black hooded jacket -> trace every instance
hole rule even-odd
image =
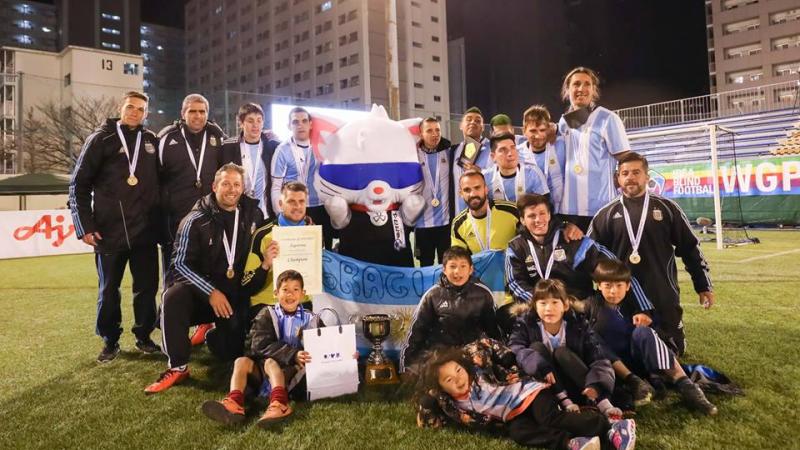
[[[486,336],[496,339],[501,339],[495,316],[495,305],[491,290],[477,279],[473,277],[462,286],[453,286],[442,273],[438,283],[434,285],[423,295],[409,327],[410,331],[401,350],[400,361],[401,371],[414,362],[427,350],[442,346],[459,347]]]
[[[135,173],[137,180],[135,185],[128,184],[129,172],[128,160],[117,131],[118,118],[110,118],[87,138],[76,164],[69,186],[69,204],[77,237],[81,238],[88,233],[99,232],[103,239],[97,240],[96,252],[111,252],[128,250],[136,246],[155,243],[155,236],[159,190],[157,150],[158,142],[154,133],[140,126],[134,129],[122,127],[131,160],[134,156],[137,131],[142,133]]]
[[[222,164],[222,145],[226,135],[218,125],[211,121],[207,123],[204,130],[194,136],[190,133],[183,120],[178,120],[158,132],[159,141],[158,148],[159,175],[161,182],[161,202],[163,214],[160,240],[165,243],[174,241],[178,225],[183,218],[200,198],[211,193],[215,173]],[[206,146],[200,176],[201,187],[196,186],[196,170],[189,157],[186,146],[186,139],[190,142],[195,160],[199,164],[202,136],[206,132]]]
[[[252,235],[263,223],[263,216],[256,201],[242,195],[239,201],[240,215],[238,229],[238,234],[233,267],[235,273],[232,279],[226,278],[227,263],[223,240],[225,225],[224,211],[218,205],[214,194],[209,194],[199,200],[181,222],[176,237],[173,249],[172,262],[168,276],[168,286],[180,282],[188,283],[198,289],[207,296],[216,288],[227,295],[234,295],[238,293]]]

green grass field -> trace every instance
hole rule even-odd
[[[165,367],[165,358],[143,356],[133,350],[129,278],[123,287],[123,317],[126,328],[120,358],[102,367],[94,361],[102,343],[94,334],[96,275],[91,255],[0,261],[3,324],[0,333],[0,449],[44,448],[175,449],[325,448],[350,449],[508,449],[517,447],[507,439],[453,430],[424,430],[415,428],[414,414],[407,401],[368,392],[351,399],[295,404],[295,417],[280,430],[265,432],[253,425],[260,411],[250,411],[246,425],[228,430],[207,420],[198,409],[203,400],[221,398],[227,391],[228,367],[215,362],[205,349],[194,351],[191,380],[162,394],[146,397],[142,391]],[[711,263],[718,305],[708,312],[699,307],[685,274],[680,275],[689,347],[686,362],[701,362],[721,370],[746,389],[746,397],[711,397],[721,411],[717,417],[709,418],[689,413],[674,395],[637,413],[639,449],[727,449],[800,448],[798,404],[800,400],[800,276],[800,232],[763,231],[754,233],[763,244],[717,251],[708,243],[703,248]]]

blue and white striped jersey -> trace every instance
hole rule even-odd
[[[616,165],[614,155],[627,151],[630,147],[623,123],[617,114],[603,107],[597,107],[592,111],[586,123],[576,129],[570,129],[562,115],[558,125],[560,134],[565,138],[566,162],[564,174],[564,192],[559,213],[583,216],[592,216],[618,194],[614,184],[614,172]]]
[[[433,153],[422,152],[418,147],[417,152],[422,168],[424,181],[422,194],[425,200],[425,208],[416,223],[416,228],[429,228],[450,225],[451,218],[450,214],[449,195],[451,187],[451,174],[449,168],[449,149]],[[434,198],[438,200],[438,206],[433,206],[431,202]],[[434,181],[438,173],[438,181]]]
[[[551,201],[554,207],[554,213],[560,213],[560,206],[563,198],[564,182],[564,172],[566,155],[565,142],[562,136],[558,136],[556,140],[553,144],[548,143],[543,151],[539,153],[535,153],[529,148],[529,144],[526,142],[518,146],[518,150],[520,157],[520,161],[529,164],[535,164],[542,172],[546,178],[551,197]]]
[[[519,194],[527,193],[535,193],[544,195],[550,192],[544,175],[537,165],[522,163],[518,165],[518,169],[515,177],[509,178],[502,177],[497,166],[484,170],[483,173],[489,189],[489,199],[495,200],[506,200],[512,202],[516,202]]]
[[[307,207],[321,206],[321,202],[314,185],[314,181],[318,173],[318,164],[310,146],[306,147],[295,145],[291,138],[281,143],[275,150],[271,170],[273,193],[273,207],[274,211],[280,211],[277,205],[282,185],[289,181],[302,181],[308,189],[308,198]],[[279,195],[275,195],[276,188]]]

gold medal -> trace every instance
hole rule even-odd
[[[440,206],[440,202],[439,199],[435,198],[433,198],[430,203],[433,207],[438,207]]]
[[[134,175],[130,175],[127,179],[127,184],[131,186],[135,186],[138,184],[138,180],[136,176]]]
[[[231,268],[229,268],[226,272],[226,277],[229,279],[233,279],[235,274],[234,270]]]
[[[195,187],[199,189],[202,187],[201,181],[198,178],[195,183]]]
[[[629,257],[629,261],[633,264],[639,264],[641,261],[641,256],[637,253],[639,252],[633,252]]]
[[[552,157],[549,161],[550,166],[551,165],[555,165],[556,164],[556,160],[553,158]]]
[[[574,166],[574,171],[576,174],[580,174],[583,172],[583,168],[580,164]]]

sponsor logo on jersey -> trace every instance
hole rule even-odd
[[[618,212],[616,212],[612,217],[612,219],[621,219],[623,216]]]
[[[173,145],[177,145],[178,143],[173,137],[168,143],[168,145],[172,146]]]

